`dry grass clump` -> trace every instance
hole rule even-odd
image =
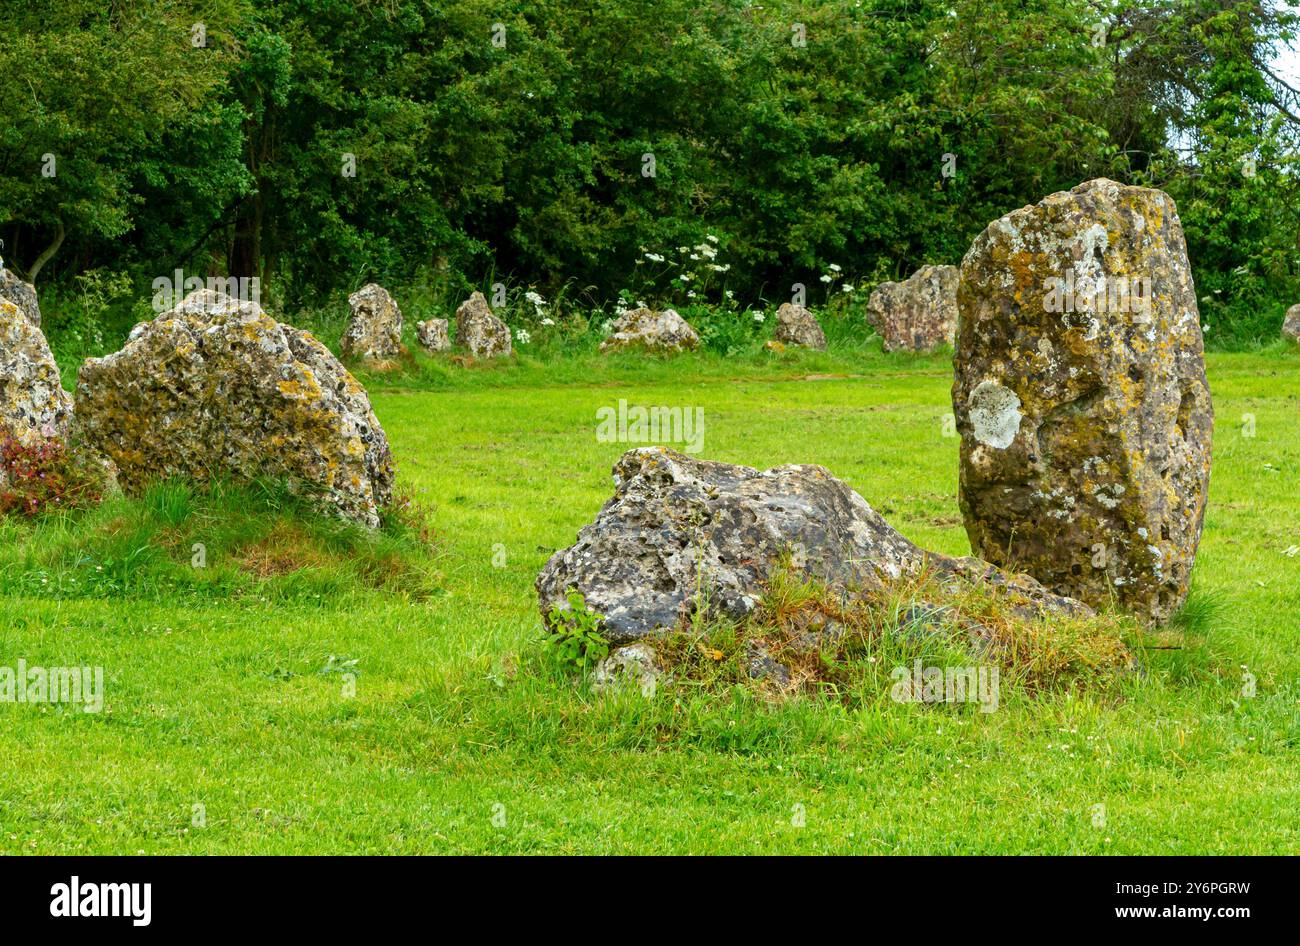
[[[696,619],[655,644],[663,668],[681,685],[708,687],[751,686],[774,698],[801,693],[821,693],[857,702],[887,693],[897,668],[921,659],[928,665],[996,665],[1003,686],[1013,685],[1027,692],[1102,687],[1120,678],[1134,666],[1127,642],[1141,632],[1135,622],[1112,613],[1084,617],[1034,613],[1019,593],[932,570],[891,583],[878,591],[848,591],[832,588],[785,563],[772,574],[759,608],[740,623],[707,616],[708,608],[700,608]]]

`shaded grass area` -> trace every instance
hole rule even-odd
[[[897,704],[880,680],[854,702],[807,695],[775,702],[751,686],[678,687],[595,695],[552,659],[541,637],[532,580],[551,551],[567,545],[612,492],[608,470],[628,444],[595,440],[596,410],[624,398],[634,403],[705,407],[704,457],[760,467],[817,461],[847,481],[914,542],[953,555],[969,551],[956,509],[956,439],[944,435],[950,379],[942,356],[903,362],[864,352],[860,365],[824,372],[818,355],[783,367],[691,356],[679,364],[597,360],[552,385],[543,366],[476,366],[433,390],[417,379],[391,379],[375,389],[375,407],[393,443],[401,489],[414,497],[437,536],[432,550],[386,530],[374,548],[309,540],[327,562],[282,574],[239,551],[270,534],[278,512],[230,509],[184,515],[172,545],[163,542],[172,501],[159,497],[117,511],[130,524],[114,537],[107,506],[82,523],[5,524],[0,558],[0,663],[104,666],[106,710],[90,715],[70,706],[0,705],[0,851],[23,852],[839,852],[1294,853],[1300,850],[1300,655],[1296,648],[1300,585],[1297,485],[1300,481],[1300,359],[1277,353],[1212,356],[1209,371],[1218,416],[1210,506],[1189,609],[1170,629],[1122,638],[1142,671],[1117,674],[1103,686],[1006,686],[996,713],[968,704]],[[149,562],[120,568],[130,590],[85,591],[67,586],[79,555],[129,553],[137,525]],[[428,572],[370,583],[348,569],[387,545]],[[189,575],[192,542],[207,542],[207,575]],[[205,514],[231,522],[231,540],[218,538]],[[64,575],[62,591],[40,587],[39,572]],[[294,530],[316,529],[306,517],[283,511]],[[294,589],[315,568],[320,586]]]
[[[178,480],[154,483],[138,497],[115,495],[90,511],[46,514],[30,521],[11,517],[0,519],[0,595],[61,599],[98,598],[166,601],[198,597],[220,601],[250,597],[266,602],[340,600],[368,590],[382,590],[409,600],[423,600],[439,590],[439,574],[432,538],[422,520],[403,508],[392,511],[382,529],[372,532],[338,519],[318,515],[282,482],[194,486]]]

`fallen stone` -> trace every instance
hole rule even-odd
[[[775,342],[821,350],[826,350],[826,339],[822,328],[817,320],[808,309],[803,306],[784,302],[777,311],[777,322],[774,338]]]
[[[38,328],[42,325],[42,320],[36,291],[33,285],[21,280],[11,271],[0,266],[0,297],[4,297],[17,306],[20,311]]]
[[[1196,298],[1181,225],[1173,201],[1162,192],[1097,179],[995,220],[975,241],[962,263],[953,402],[960,439],[960,502],[973,551],[991,562],[1024,570],[1055,592],[1098,606],[1114,600],[1149,621],[1165,621],[1184,601],[1201,531],[1209,478],[1213,419]]]
[[[401,336],[403,319],[400,309],[389,293],[378,284],[370,283],[348,296],[351,313],[349,323],[341,339],[340,346],[344,357],[382,363],[402,355]]]
[[[181,477],[204,482],[223,474],[245,480],[257,477],[286,477],[325,508],[371,528],[379,525],[379,511],[390,503],[394,474],[388,443],[363,388],[321,342],[306,332],[274,321],[255,303],[239,301],[208,289],[189,294],[176,308],[134,328],[124,349],[105,357],[85,361],[79,373],[76,403],[77,429],[91,447],[103,452],[116,464],[122,489],[135,493],[153,478]]]
[[[955,559],[920,549],[894,530],[859,495],[820,466],[790,465],[764,471],[689,457],[660,446],[628,450],[614,466],[615,493],[592,522],[582,528],[574,545],[552,555],[535,582],[544,623],[553,606],[568,610],[567,589],[581,591],[589,608],[602,615],[601,632],[617,646],[676,628],[701,606],[738,621],[751,614],[765,592],[765,582],[786,555],[812,576],[847,591],[881,591],[891,581],[919,575],[923,569],[1004,589],[1032,613],[1090,614],[1087,607],[1048,593],[1026,576],[1007,575],[976,559]]]
[[[673,309],[656,312],[646,308],[637,308],[625,312],[613,325],[611,335],[603,341],[600,347],[601,351],[613,351],[638,348],[653,352],[674,353],[699,347],[700,335]]]
[[[417,322],[417,341],[423,349],[430,353],[440,353],[449,351],[451,347],[449,332],[449,323],[447,319],[432,319],[425,321]]]
[[[456,342],[467,348],[475,357],[502,357],[512,355],[512,343],[510,331],[503,321],[493,315],[482,293],[477,291],[456,310]]]
[[[869,322],[882,337],[884,351],[908,350],[922,352],[931,351],[941,345],[953,343],[957,319],[957,290],[959,275],[959,267],[943,265],[924,265],[903,282],[884,282],[873,291],[868,301],[867,316]]]

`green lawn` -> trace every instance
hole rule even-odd
[[[1283,351],[1210,357],[1217,423],[1211,496],[1193,598],[1213,614],[1205,635],[1145,654],[1145,671],[1103,693],[1005,694],[998,712],[895,704],[886,697],[855,710],[807,697],[773,708],[740,691],[717,695],[663,687],[652,701],[633,693],[601,698],[545,667],[532,581],[551,550],[566,546],[612,492],[609,468],[628,444],[596,442],[596,409],[629,402],[705,408],[704,457],[759,466],[816,461],[845,479],[912,540],[947,553],[969,552],[956,505],[957,439],[943,436],[951,372],[942,358],[887,358],[875,352],[725,359],[691,355],[676,364],[632,358],[458,368],[424,361],[418,374],[367,382],[399,463],[401,488],[425,506],[438,548],[427,593],[279,577],[257,588],[83,592],[37,567],[33,551],[58,540],[56,524],[5,526],[0,564],[0,665],[103,665],[106,676],[106,710],[0,703],[0,851],[7,853],[611,853],[1300,853],[1300,557],[1283,553],[1300,542],[1300,356]],[[143,553],[188,569],[189,545]],[[341,662],[356,660],[356,696],[345,697]],[[1242,696],[1243,666],[1257,679],[1254,697]],[[195,536],[220,523],[182,522]]]

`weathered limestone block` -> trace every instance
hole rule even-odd
[[[348,299],[351,311],[349,323],[341,339],[341,351],[345,357],[381,363],[398,357],[402,352],[401,337],[403,318],[400,309],[389,293],[378,284],[370,283],[351,294]]]
[[[1290,307],[1286,312],[1282,330],[1283,336],[1293,342],[1300,343],[1300,303]]]
[[[996,564],[1023,570],[1056,592],[1099,606],[1113,599],[1150,621],[1165,621],[1184,601],[1200,535],[1208,487],[1213,419],[1196,298],[1181,225],[1173,201],[1163,192],[1097,179],[995,220],[976,240],[961,266],[953,403],[960,436],[960,502],[974,553]]]
[[[0,296],[0,438],[10,437],[28,446],[52,438],[66,438],[73,413],[73,400],[62,387],[58,367],[41,330],[18,305],[4,296]]]
[[[425,321],[417,322],[417,340],[421,347],[430,353],[439,353],[449,351],[451,347],[449,332],[449,323],[447,319],[432,319]]]
[[[504,322],[493,314],[482,293],[477,291],[456,310],[456,342],[467,348],[475,357],[504,357],[512,354],[512,341],[510,331]]]
[[[192,293],[174,309],[135,327],[122,351],[83,363],[78,380],[76,406],[77,427],[90,446],[106,454],[118,467],[121,486],[135,492],[153,478],[177,476],[203,481],[222,474],[245,480],[261,476],[287,477],[326,508],[371,528],[379,525],[379,511],[390,503],[394,474],[388,442],[363,388],[322,343],[308,333],[274,321],[258,305],[206,290]]]
[[[626,311],[613,325],[611,335],[603,341],[600,347],[602,351],[610,351],[640,348],[651,352],[674,353],[699,347],[700,338],[696,330],[673,309],[656,312],[644,307]]]
[[[777,311],[777,324],[773,340],[786,345],[793,345],[811,348],[817,350],[825,350],[827,344],[823,330],[816,318],[808,309],[803,306],[784,302]]]
[[[1049,593],[1029,577],[1007,574],[973,558],[956,559],[921,549],[900,535],[849,486],[818,465],[787,465],[765,471],[688,457],[661,446],[628,450],[614,466],[615,493],[592,522],[581,529],[574,545],[553,554],[535,581],[544,623],[553,607],[568,610],[567,592],[571,587],[581,592],[588,607],[604,616],[601,631],[612,644],[624,644],[670,630],[689,617],[699,600],[735,620],[752,613],[784,554],[798,567],[845,592],[881,590],[888,581],[928,573],[988,584],[1004,590],[1031,613],[1090,614],[1089,608]]]
[[[35,326],[40,328],[42,321],[36,290],[34,286],[21,280],[11,271],[0,266],[0,297],[4,297],[17,306]]]
[[[908,350],[922,352],[930,351],[943,344],[952,344],[957,318],[957,304],[956,299],[959,270],[954,266],[925,265],[904,282],[884,282],[873,291],[868,302],[868,321],[882,337],[884,351]]]

